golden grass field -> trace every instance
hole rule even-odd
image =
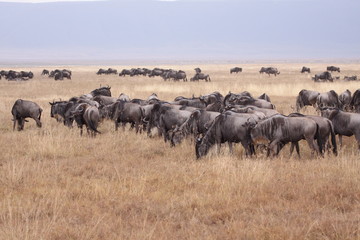
[[[242,147],[236,144],[233,156],[224,146],[219,156],[213,151],[204,158],[196,161],[193,143],[189,139],[173,149],[160,138],[149,138],[144,134],[137,134],[131,130],[114,132],[114,123],[107,121],[103,122],[98,129],[103,133],[95,138],[80,136],[77,128],[69,129],[51,118],[49,101],[65,99],[87,93],[101,85],[110,85],[114,97],[123,92],[134,98],[146,98],[155,91],[161,99],[171,100],[180,95],[191,97],[218,91],[225,95],[230,91],[234,92],[249,91],[256,97],[265,92],[269,95],[279,111],[285,114],[292,112],[298,92],[303,88],[324,92],[332,89],[339,93],[348,89],[353,92],[360,87],[360,82],[314,83],[311,79],[314,73],[323,72],[328,64],[285,63],[273,65],[282,73],[276,77],[258,74],[259,68],[270,64],[239,64],[244,73],[229,75],[229,69],[237,65],[190,65],[156,66],[185,70],[190,78],[198,66],[211,76],[212,82],[164,82],[159,78],[138,77],[98,76],[94,73],[101,67],[112,67],[119,70],[138,66],[70,66],[2,68],[17,70],[32,70],[36,78],[26,82],[10,82],[0,79],[0,239],[206,239],[360,239],[360,160],[354,137],[344,137],[345,144],[337,157],[327,153],[324,158],[312,158],[307,144],[301,143],[302,158],[289,157],[289,146],[285,147],[278,158],[268,159],[261,153],[253,158],[245,158]],[[38,128],[31,118],[22,132],[12,131],[11,108],[17,98],[35,101],[43,108],[42,128]],[[56,81],[39,75],[43,69],[67,68],[73,71],[73,80]],[[338,64],[342,71],[339,76],[360,75],[360,64]],[[310,67],[313,74],[299,74],[303,65]],[[317,113],[310,107],[303,112],[311,114]]]

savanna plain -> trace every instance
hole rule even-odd
[[[337,157],[329,153],[322,157],[312,156],[306,143],[300,143],[302,157],[289,156],[289,146],[285,147],[277,158],[270,159],[259,151],[255,157],[247,158],[242,147],[238,143],[232,155],[224,144],[219,155],[214,149],[204,158],[196,160],[194,143],[190,138],[173,148],[160,137],[149,138],[145,133],[137,134],[128,128],[115,132],[113,122],[105,120],[98,128],[102,133],[94,138],[80,134],[76,127],[70,129],[50,117],[50,102],[88,93],[97,87],[110,85],[113,97],[125,93],[131,97],[145,99],[154,92],[163,100],[172,100],[178,96],[192,97],[217,91],[225,95],[230,91],[237,93],[247,90],[255,97],[266,92],[280,113],[288,114],[294,111],[296,96],[302,88],[324,92],[334,89],[338,94],[348,89],[353,92],[360,87],[360,83],[337,80],[332,83],[315,83],[310,79],[313,74],[325,71],[328,63],[278,63],[273,65],[282,73],[278,76],[259,75],[259,68],[270,64],[239,64],[243,69],[242,73],[230,75],[229,69],[237,65],[219,64],[143,66],[151,69],[155,67],[171,68],[185,71],[190,79],[196,66],[211,76],[211,82],[164,82],[161,78],[135,77],[120,77],[116,75],[99,76],[95,74],[100,67],[121,69],[141,66],[73,66],[1,67],[5,70],[31,70],[35,75],[34,79],[24,82],[0,81],[0,239],[222,239],[360,239],[360,157],[354,137],[344,137],[344,144]],[[11,109],[17,98],[34,101],[43,108],[42,128],[37,128],[32,118],[26,123],[24,132],[13,131]],[[44,68],[51,70],[56,68],[73,70],[72,80],[56,81],[40,74]],[[334,76],[345,76],[360,75],[360,64],[334,64],[343,70]],[[311,68],[312,74],[300,74],[303,65]],[[311,106],[301,113],[318,114]]]

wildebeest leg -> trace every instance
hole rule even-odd
[[[342,135],[339,134],[338,139],[339,137],[339,145],[341,149],[342,147]]]
[[[13,119],[14,122],[13,127],[13,132],[15,130],[17,119],[16,120],[15,115]]]
[[[270,157],[268,156],[273,157],[278,154],[280,150],[279,147],[279,143],[278,141],[274,141],[270,143],[268,147],[268,151],[267,156]],[[271,152],[273,154],[270,156]]]
[[[298,155],[299,158],[301,158],[299,148],[299,144],[300,143],[296,142],[295,147],[296,147],[296,151]]]
[[[255,154],[254,146],[250,143],[246,141],[241,141],[242,146],[244,147],[246,156],[252,156],[250,155]]]
[[[232,142],[228,142],[228,143],[230,154],[233,154],[233,146]]]
[[[312,156],[314,155],[314,151],[315,151],[319,154],[322,155],[322,153],[320,153],[319,148],[319,147],[316,142],[314,138],[310,137],[307,137],[306,140],[311,150],[311,154]]]
[[[119,130],[118,129],[119,123],[116,119],[115,121],[115,131]]]
[[[290,158],[293,152],[294,148],[295,147],[298,157],[300,158],[299,145],[299,143],[297,142],[291,142],[290,153]]]
[[[25,122],[23,118],[19,118],[18,121],[18,131],[20,131],[24,129],[24,124]]]
[[[32,118],[36,121],[37,127],[40,127],[41,129],[42,125],[40,119],[40,115],[38,119],[37,117]]]

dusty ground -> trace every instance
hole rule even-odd
[[[259,153],[256,158],[246,159],[241,146],[237,145],[233,156],[225,146],[219,156],[213,151],[206,157],[196,162],[193,143],[189,140],[173,149],[160,138],[149,138],[144,134],[137,134],[129,130],[115,132],[113,122],[103,122],[98,129],[103,133],[96,138],[80,137],[78,129],[68,129],[51,118],[49,101],[69,98],[87,93],[101,85],[110,85],[114,97],[124,92],[134,98],[145,98],[155,91],[161,99],[171,100],[180,95],[191,97],[218,91],[222,93],[248,91],[257,96],[266,92],[279,111],[285,114],[292,112],[298,92],[302,89],[310,89],[324,92],[332,89],[339,93],[348,89],[353,92],[360,87],[359,82],[315,83],[311,81],[311,75],[324,71],[328,64],[302,64],[272,64],[282,73],[276,77],[258,74],[260,67],[269,64],[241,64],[244,73],[230,75],[228,70],[236,65],[198,65],[156,66],[185,70],[190,77],[194,73],[193,69],[198,66],[212,77],[211,83],[175,82],[163,82],[160,78],[105,76],[96,76],[96,72],[101,66],[65,66],[73,72],[73,80],[56,81],[39,75],[43,68],[52,69],[57,67],[11,68],[15,70],[32,70],[36,78],[26,82],[10,82],[0,79],[0,239],[360,239],[360,162],[354,138],[345,138],[345,144],[338,157],[328,155],[324,158],[312,158],[306,144],[301,143],[302,159],[291,157],[287,146],[277,159],[269,160]],[[28,121],[23,132],[12,132],[11,107],[17,98],[35,101],[43,108],[42,129],[37,128],[33,120]],[[360,64],[339,64],[342,71],[338,76],[360,75]],[[310,67],[313,74],[299,74],[303,65]],[[104,66],[119,69],[139,66]],[[316,113],[312,108],[307,108],[304,113]]]

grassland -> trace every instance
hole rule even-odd
[[[338,157],[328,154],[323,158],[312,158],[306,144],[301,144],[302,158],[289,157],[289,147],[285,148],[278,158],[270,160],[261,154],[254,158],[245,158],[242,146],[236,146],[234,154],[230,154],[225,146],[217,156],[213,150],[206,158],[196,161],[193,143],[189,140],[173,149],[160,138],[149,138],[144,134],[137,134],[129,130],[115,132],[112,122],[103,122],[98,129],[103,133],[95,138],[79,135],[78,128],[68,129],[51,118],[49,101],[68,98],[89,92],[101,85],[110,85],[114,97],[124,92],[134,98],[145,98],[155,91],[161,99],[171,100],[177,96],[197,96],[215,91],[222,93],[248,91],[257,96],[266,91],[279,111],[285,114],[292,113],[296,96],[301,89],[311,89],[324,92],[332,89],[340,93],[347,89],[353,92],[360,87],[358,82],[313,83],[309,74],[299,74],[303,65],[310,67],[313,73],[322,72],[328,64],[273,64],[282,72],[277,78],[258,74],[260,67],[267,64],[242,64],[243,73],[230,75],[228,70],[235,65],[200,65],[203,71],[210,74],[212,81],[208,83],[178,82],[163,82],[160,78],[101,76],[94,74],[100,66],[65,66],[73,71],[73,80],[56,81],[39,75],[44,67],[11,68],[15,70],[33,70],[35,79],[25,82],[0,81],[0,239],[325,239],[360,239],[360,162],[354,138],[345,138],[345,146],[341,149]],[[17,98],[35,101],[43,108],[43,128],[37,128],[33,120],[29,120],[22,132],[12,131],[11,108]],[[360,64],[340,64],[342,71],[340,76],[360,75]],[[178,65],[160,67],[181,69],[192,75],[194,66]],[[303,112],[315,114],[315,110],[308,108]],[[105,66],[120,69],[133,66]]]

